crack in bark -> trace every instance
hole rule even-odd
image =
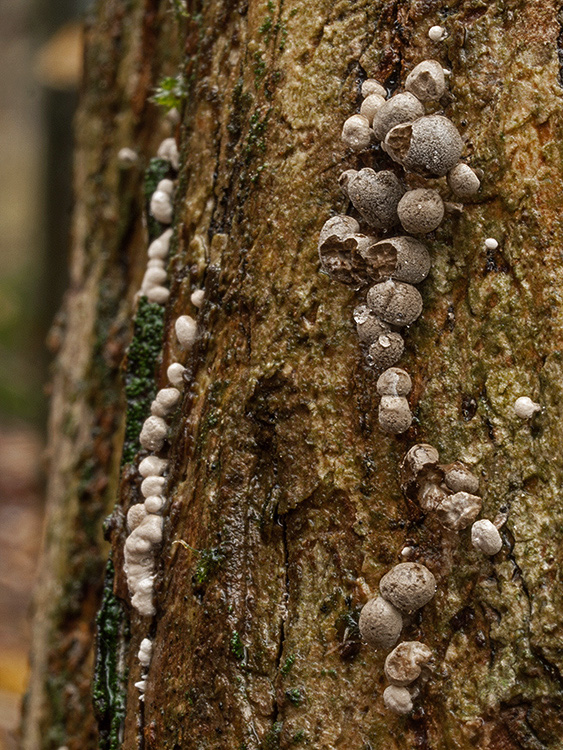
[[[281,526],[282,532],[282,537],[284,564],[284,586],[282,610],[282,614],[280,619],[279,638],[278,649],[275,662],[275,683],[279,682],[281,678],[281,665],[285,643],[286,629],[285,625],[288,615],[289,589],[290,584],[289,577],[289,554],[287,532],[287,521],[285,516],[276,515],[276,521]],[[282,705],[276,694],[275,699],[272,721],[274,726],[279,720]]]
[[[559,63],[558,84],[563,88],[563,6],[561,6],[557,13],[557,21],[560,30],[557,39],[557,54]]]

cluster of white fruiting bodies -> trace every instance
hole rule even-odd
[[[409,616],[431,600],[436,590],[435,577],[427,567],[417,562],[405,562],[397,565],[382,577],[379,586],[380,595],[370,600],[362,609],[359,622],[361,636],[371,647],[387,650],[395,646],[386,659],[384,669],[389,685],[382,695],[387,708],[399,714],[409,714],[413,708],[413,700],[418,694],[422,683],[428,675],[433,653],[423,642],[405,641],[396,646],[403,627],[403,616]],[[403,492],[411,499],[415,500],[425,515],[433,514],[444,528],[458,533],[471,526],[471,540],[474,547],[485,554],[492,556],[500,551],[502,542],[497,526],[487,519],[476,520],[482,508],[482,499],[477,495],[480,480],[460,462],[444,465],[439,464],[439,455],[436,449],[427,444],[417,444],[408,451],[401,466]],[[414,550],[408,547],[403,550],[404,556],[411,556]]]
[[[368,167],[358,170],[349,169],[340,176],[341,186],[353,206],[355,216],[337,215],[328,220],[321,230],[318,246],[322,269],[332,277],[357,289],[368,287],[365,302],[356,307],[353,314],[359,338],[369,364],[382,371],[393,367],[403,354],[404,342],[400,330],[414,322],[422,312],[422,298],[416,286],[427,277],[431,266],[430,253],[420,237],[438,228],[445,214],[445,205],[439,190],[428,187],[409,190],[404,185],[402,171],[432,178],[446,177],[448,187],[457,198],[469,199],[479,190],[480,182],[474,171],[461,160],[463,141],[454,124],[441,114],[425,114],[424,104],[438,101],[445,93],[446,85],[443,67],[435,60],[425,60],[416,66],[407,77],[404,91],[386,99],[386,90],[371,78],[362,84],[363,102],[359,114],[351,116],[344,124],[342,134],[344,143],[358,153],[378,143],[398,167],[377,172]],[[411,379],[402,371],[394,370],[388,379],[384,373],[377,386],[381,399],[379,418],[382,430],[392,433],[401,433],[408,429],[412,419],[407,399]],[[401,225],[404,234],[394,236],[396,225]]]
[[[140,487],[142,500],[132,505],[127,512],[127,536],[124,549],[124,570],[133,607],[143,616],[152,617],[155,613],[153,598],[154,592],[156,551],[163,540],[163,517],[167,504],[165,493],[168,460],[163,454],[169,426],[167,422],[180,403],[186,368],[179,362],[173,362],[167,369],[169,386],[159,390],[151,405],[150,414],[144,422],[139,437],[141,447],[148,452],[139,463],[138,470],[142,479]],[[172,233],[170,228],[150,244],[148,251],[149,260],[139,295],[144,295],[152,302],[164,304],[170,293],[164,285],[166,278],[165,262]],[[172,223],[172,206],[173,180],[160,181],[150,200],[150,213],[159,223],[168,224]],[[175,331],[179,348],[186,353],[193,348],[197,335],[197,324],[194,318],[184,314],[175,321]],[[169,161],[174,170],[178,170],[178,151],[174,138],[167,138],[158,149],[157,156]],[[140,662],[146,672],[150,663],[152,648],[151,640],[146,638],[142,641],[138,656]],[[197,289],[191,294],[191,301],[195,308],[202,307],[204,296],[203,290]],[[143,696],[145,688],[145,677],[135,684]]]

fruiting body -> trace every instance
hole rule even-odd
[[[502,547],[502,540],[498,530],[491,521],[487,519],[483,519],[475,522],[472,527],[471,532],[471,540],[474,547],[487,555],[492,556],[498,553]]]
[[[498,244],[499,244],[497,240],[493,238],[487,238],[485,241],[485,247],[490,250],[495,250],[498,248]]]
[[[195,289],[190,296],[190,300],[193,305],[199,309],[202,305],[204,300],[205,292],[203,289]]]
[[[367,223],[377,228],[386,229],[390,228],[397,223],[397,207],[404,192],[402,185],[394,173],[388,170],[377,172],[370,168],[364,168],[348,179],[347,191],[350,199]]]
[[[416,641],[406,641],[399,644],[386,658],[384,668],[386,677],[392,685],[403,687],[410,684],[420,676],[423,667],[429,662],[432,657],[432,651],[423,643]]]
[[[164,139],[157,150],[157,156],[165,160],[169,161],[174,169],[178,171],[179,165],[179,154],[175,139],[173,138]]]
[[[169,245],[173,230],[170,228],[164,232],[149,245],[148,252],[148,257],[151,259],[164,259],[167,257],[169,250]]]
[[[428,35],[432,42],[436,42],[441,41],[445,36],[445,29],[439,25],[435,25],[430,28],[428,32]]]
[[[156,191],[152,194],[150,202],[150,214],[158,221],[165,224],[171,223],[173,211],[171,196],[173,185],[172,181],[168,180],[161,180],[158,184]]]
[[[117,155],[117,159],[120,165],[124,167],[130,167],[134,165],[138,162],[139,158],[137,153],[132,149],[128,147],[124,147],[119,150]]]
[[[443,467],[445,483],[451,491],[455,493],[460,492],[466,492],[475,495],[479,489],[479,479],[460,462],[456,462],[448,466]]]
[[[443,69],[441,64],[434,60],[425,60],[418,64],[406,78],[405,89],[424,102],[437,100],[441,98],[445,92],[446,87]]]
[[[396,280],[416,284],[424,280],[427,276],[431,267],[431,260],[426,246],[416,238],[405,236],[386,238],[373,244],[362,254],[366,264],[366,274],[375,281],[390,277]]]
[[[464,491],[447,496],[436,509],[437,516],[439,520],[445,527],[455,531],[459,531],[467,527],[476,519],[480,512],[482,507],[482,498]]]
[[[149,638],[144,638],[141,642],[138,653],[138,658],[142,666],[148,667],[149,666],[152,654],[152,642]]]
[[[139,465],[139,473],[144,477],[162,475],[168,465],[168,461],[166,459],[162,459],[151,455],[144,458]]]
[[[395,95],[386,101],[376,112],[373,121],[373,130],[378,141],[383,141],[390,130],[397,125],[407,122],[411,122],[424,115],[424,109],[422,103],[412,94],[408,92]]]
[[[387,709],[399,715],[405,715],[411,713],[413,709],[412,697],[408,689],[404,687],[399,687],[395,685],[390,685],[384,690],[383,697],[384,704]]]
[[[170,292],[169,289],[161,285],[156,285],[148,289],[146,293],[147,299],[151,302],[159,304],[165,304],[170,296]]]
[[[424,470],[435,466],[439,460],[439,453],[434,447],[428,444],[416,444],[409,449],[402,462],[401,467],[403,482],[407,483],[416,481],[419,474]]]
[[[182,348],[191,349],[195,343],[197,332],[197,322],[190,316],[184,315],[177,318],[175,322],[175,331],[178,342]]]
[[[148,513],[159,513],[162,509],[165,503],[165,498],[161,495],[149,495],[144,502],[144,507]]]
[[[168,429],[165,421],[161,417],[151,416],[144,421],[140,436],[140,442],[142,447],[151,451],[158,451],[162,448]]]
[[[172,385],[179,389],[183,388],[184,382],[183,376],[186,369],[184,366],[177,362],[173,362],[167,369],[167,375],[168,379]]]
[[[375,648],[390,649],[397,641],[403,626],[402,614],[392,605],[380,596],[369,601],[362,609],[359,620],[359,626],[361,637],[371,646]]]
[[[470,198],[477,193],[480,187],[480,180],[472,169],[466,164],[460,162],[448,172],[447,179],[449,187],[459,198],[466,199]]]
[[[382,578],[379,585],[381,596],[390,602],[403,613],[411,613],[422,607],[432,599],[436,590],[436,581],[434,576],[428,568],[421,564],[407,562],[396,565],[386,574]]]
[[[127,527],[130,532],[134,530],[143,521],[147,514],[147,512],[142,503],[137,503],[130,507],[127,513]]]
[[[385,369],[393,365],[398,362],[402,355],[404,350],[404,341],[400,334],[392,331],[380,335],[369,347],[366,359],[369,364],[379,369]]]
[[[151,406],[151,414],[163,417],[169,414],[176,406],[181,396],[180,391],[174,387],[161,389],[158,393]]]
[[[406,396],[410,393],[412,386],[411,378],[405,370],[395,367],[391,367],[383,372],[378,379],[376,386],[379,395],[384,396]]]
[[[368,123],[371,127],[375,115],[378,110],[385,102],[384,96],[377,94],[372,94],[367,96],[362,103],[360,110],[360,114],[368,120]]]
[[[458,164],[463,148],[463,142],[460,135],[455,126],[448,118],[438,115],[422,116],[413,122],[397,125],[388,132],[385,141],[386,151],[394,160],[400,163],[408,170],[428,176],[444,176]]]
[[[514,404],[514,411],[517,416],[522,419],[530,419],[536,412],[541,411],[541,406],[528,397],[519,397]]]
[[[159,495],[163,491],[166,481],[162,476],[152,475],[144,479],[141,484],[141,494],[146,498],[152,495]]]
[[[393,325],[404,326],[413,323],[421,314],[423,305],[421,296],[418,290],[409,284],[392,280],[388,280],[374,285],[367,292],[367,304],[383,321]]]
[[[421,188],[409,191],[404,194],[397,207],[397,211],[401,224],[406,231],[415,234],[424,234],[435,230],[440,224],[444,216],[444,204],[437,190]]]
[[[385,432],[392,434],[400,434],[406,431],[410,426],[412,422],[412,416],[407,399],[401,396],[382,396],[380,402],[378,410],[378,418],[380,426]]]
[[[344,123],[342,131],[341,138],[344,144],[355,151],[361,151],[369,147],[373,136],[368,118],[359,113],[348,118]]]
[[[367,78],[362,84],[361,89],[361,93],[364,98],[366,98],[371,95],[377,94],[385,98],[387,94],[386,89],[378,82],[374,79]]]

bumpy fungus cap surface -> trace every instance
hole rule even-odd
[[[415,234],[424,234],[435,230],[440,224],[444,216],[444,204],[438,192],[432,189],[421,188],[409,191],[401,198],[397,208],[399,219],[405,231]]]
[[[142,477],[155,476],[162,475],[167,467],[168,463],[167,459],[162,459],[155,456],[147,456],[139,463],[139,472]]]
[[[384,668],[385,674],[390,683],[397,686],[402,687],[410,684],[420,676],[423,667],[429,662],[432,657],[432,651],[423,643],[416,641],[406,641],[399,644],[386,658]]]
[[[455,531],[459,531],[465,528],[475,521],[481,510],[482,506],[482,501],[480,497],[466,492],[458,492],[448,496],[442,501],[436,510],[437,516],[439,520],[445,527]]]
[[[163,491],[166,481],[164,477],[153,475],[144,478],[141,484],[141,494],[146,498],[152,495],[158,495]]]
[[[479,478],[471,472],[465,465],[460,462],[455,462],[451,464],[443,467],[445,483],[450,490],[455,493],[460,492],[466,492],[475,495],[479,489]]]
[[[383,697],[384,704],[387,709],[399,715],[405,715],[411,713],[413,709],[413,704],[411,695],[407,688],[394,685],[390,685],[384,690]]]
[[[436,466],[439,460],[439,453],[434,447],[428,444],[414,444],[406,454],[401,465],[401,469],[403,481],[407,483],[417,480],[418,475],[424,470]]]
[[[522,419],[530,419],[537,412],[541,410],[541,406],[537,403],[533,402],[529,397],[519,397],[514,404],[514,411],[517,416]]]
[[[387,93],[385,88],[377,81],[375,79],[367,78],[362,84],[361,89],[361,93],[364,98],[376,94],[381,96],[385,98]]]
[[[377,228],[386,229],[390,228],[397,223],[397,207],[404,192],[402,185],[396,175],[392,172],[387,170],[376,172],[370,168],[365,168],[350,177],[347,187],[349,198],[367,223]]]
[[[419,283],[425,279],[431,267],[431,260],[426,246],[414,237],[392,237],[372,244],[362,251],[362,256],[365,263],[365,270],[368,277],[374,281],[379,281],[389,278],[413,284]]]
[[[370,127],[376,113],[385,102],[385,98],[379,94],[372,94],[367,96],[362,103],[360,110],[360,114],[366,118],[367,118]]]
[[[413,94],[408,92],[395,95],[389,99],[379,108],[374,117],[373,124],[373,129],[375,136],[379,141],[383,141],[390,130],[397,125],[407,122],[411,122],[423,116],[424,112],[423,106],[420,102]]]
[[[471,540],[474,547],[487,555],[492,556],[498,553],[502,547],[502,540],[498,530],[490,520],[486,519],[482,519],[475,522],[472,527],[471,532]]]
[[[184,315],[177,318],[175,322],[175,331],[178,342],[182,348],[191,349],[195,343],[197,332],[197,322],[190,316]]]
[[[436,581],[434,576],[427,567],[419,563],[413,563],[407,562],[396,565],[386,574],[382,578],[379,585],[381,596],[390,602],[403,613],[410,613],[422,607],[432,599],[436,590]]]
[[[365,304],[361,304],[354,309],[353,316],[356,326],[357,333],[361,343],[367,345],[374,343],[381,335],[389,333],[391,330],[389,325],[385,323]]]
[[[378,379],[376,386],[379,395],[396,396],[407,396],[410,392],[412,388],[412,382],[410,377],[406,371],[400,368],[392,367],[384,371]]]
[[[463,149],[463,142],[456,127],[448,118],[438,115],[433,115],[420,118],[412,123],[399,125],[393,128],[386,136],[385,143],[387,153],[396,161],[400,163],[408,170],[428,176],[444,176],[458,163]]]
[[[342,131],[341,138],[344,144],[355,151],[361,151],[369,147],[372,139],[373,135],[368,118],[362,114],[357,115],[353,115],[347,119],[344,123]]]
[[[170,382],[174,386],[178,388],[182,388],[184,384],[184,380],[183,376],[186,368],[178,362],[174,362],[168,367],[167,372],[167,376]]]
[[[390,331],[380,335],[369,347],[366,360],[369,365],[378,369],[385,369],[397,363],[403,354],[404,348],[404,341],[400,334],[394,331]]]
[[[446,86],[444,72],[441,64],[434,60],[425,60],[418,64],[407,77],[405,84],[405,88],[422,102],[439,100],[445,92]]]
[[[162,448],[168,429],[166,422],[161,417],[155,416],[150,416],[143,424],[139,439],[142,447],[151,451],[158,451]]]
[[[462,199],[466,199],[470,198],[476,194],[480,187],[480,180],[472,169],[467,165],[463,163],[459,163],[448,172],[447,181],[450,188],[456,196]]]
[[[423,305],[421,295],[415,287],[405,283],[391,280],[373,285],[367,292],[367,304],[383,321],[393,325],[404,326],[413,323],[421,314]]]
[[[381,429],[386,432],[392,434],[400,434],[408,430],[412,422],[412,416],[407,399],[401,396],[389,396],[385,395],[381,397],[378,412],[378,418]]]
[[[371,646],[375,648],[389,649],[397,642],[403,625],[402,615],[394,606],[380,596],[369,601],[362,609],[359,620],[359,626],[361,637]]]

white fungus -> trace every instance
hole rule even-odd
[[[471,197],[477,193],[480,187],[480,181],[473,169],[461,161],[449,171],[447,177],[447,181],[450,188],[459,198],[466,199]]]
[[[155,416],[151,416],[144,421],[140,436],[140,442],[142,447],[151,451],[158,451],[162,448],[168,429],[166,422],[160,417]]]
[[[484,243],[486,248],[490,250],[494,250],[497,249],[499,244],[497,240],[493,238],[487,238]]]
[[[130,532],[137,528],[147,515],[147,511],[142,503],[137,503],[130,507],[127,513],[127,526]]]
[[[167,257],[169,250],[169,245],[173,232],[174,231],[170,228],[165,231],[149,245],[148,256],[151,259],[159,259],[163,260]]]
[[[158,258],[152,258],[147,261],[147,268],[155,268],[164,269],[165,265],[164,261],[162,259]]]
[[[162,509],[165,503],[165,498],[161,495],[150,495],[145,499],[144,506],[147,513],[159,513]]]
[[[175,331],[178,342],[182,348],[191,349],[195,343],[197,331],[197,323],[191,316],[183,315],[178,318],[175,322]]]
[[[486,519],[476,521],[472,526],[471,533],[471,541],[474,547],[487,555],[492,556],[498,553],[502,547],[502,540],[498,530],[490,520]]]
[[[195,307],[200,308],[204,302],[205,293],[204,289],[197,289],[192,292],[190,299],[191,302]]]
[[[124,571],[126,575],[129,592],[132,598],[131,603],[142,616],[152,616],[156,612],[152,600],[154,581],[154,556],[152,552],[153,548],[162,542],[163,520],[159,515],[147,514],[143,520],[131,533],[125,541],[124,554]]]
[[[166,459],[162,459],[151,455],[144,458],[139,465],[139,473],[145,478],[151,476],[157,476],[163,474],[168,465],[168,461]]]
[[[156,475],[152,475],[147,477],[142,481],[141,486],[141,491],[142,495],[146,498],[152,495],[156,495],[161,493],[163,489],[166,482],[165,478]]]
[[[410,613],[422,607],[432,599],[436,590],[436,581],[434,576],[427,567],[419,563],[398,563],[386,574],[382,578],[379,585],[381,596],[390,602],[403,613]]]
[[[401,633],[403,622],[401,613],[389,602],[379,596],[367,602],[362,609],[359,620],[359,628],[361,636],[369,645],[375,648],[388,649],[395,645]]]
[[[424,60],[417,65],[406,78],[405,89],[416,96],[422,102],[439,100],[445,92],[445,80],[443,68],[440,63],[434,60]]]
[[[170,137],[162,141],[157,151],[157,157],[161,158],[170,162],[172,166],[177,171],[179,167],[179,154],[176,142],[174,138]]]
[[[175,387],[170,387],[159,390],[151,406],[151,414],[163,417],[172,412],[178,403],[182,393]]]
[[[537,412],[541,410],[541,406],[528,397],[524,396],[518,398],[515,402],[513,406],[514,411],[517,416],[522,419],[530,419]]]
[[[435,25],[430,28],[428,32],[428,36],[432,42],[437,42],[442,41],[445,37],[446,32],[444,28],[438,25]]]
[[[173,208],[170,193],[157,189],[151,197],[150,204],[150,214],[158,221],[165,224],[170,224],[172,220]]]
[[[385,102],[385,98],[379,94],[372,94],[367,96],[362,103],[360,110],[360,115],[364,116],[368,121],[369,125],[371,126],[375,115],[378,110]]]
[[[167,375],[168,379],[172,385],[179,389],[183,387],[184,383],[183,375],[186,369],[184,366],[177,362],[173,362],[168,368],[167,371]]]
[[[407,399],[403,396],[391,396],[385,395],[381,397],[378,409],[378,419],[381,429],[385,432],[392,434],[400,434],[408,430],[412,422],[412,416]]]
[[[120,165],[124,167],[130,167],[136,164],[139,158],[137,153],[132,149],[128,147],[124,147],[119,150],[117,155],[117,159]]]
[[[373,121],[373,129],[377,140],[383,141],[390,129],[399,124],[413,121],[425,114],[423,105],[414,95],[408,92],[396,94],[385,102],[376,112]]]
[[[355,151],[361,151],[369,147],[373,136],[368,118],[361,114],[351,115],[344,123],[341,134],[341,138],[344,144]]]
[[[412,698],[409,690],[405,687],[401,687],[394,685],[390,685],[384,690],[383,697],[384,704],[387,709],[397,714],[404,715],[410,713],[413,708]]]
[[[444,216],[444,205],[441,196],[436,190],[427,188],[418,188],[407,192],[403,195],[397,206],[398,217],[405,231],[415,234],[427,233],[436,229],[440,224]]]
[[[461,491],[445,497],[440,503],[436,509],[437,516],[439,520],[445,527],[455,531],[459,531],[466,528],[476,519],[480,512],[482,507],[482,501],[480,497],[467,492]]]
[[[160,304],[165,304],[170,296],[170,292],[169,289],[161,285],[155,285],[150,288],[146,293],[147,298],[150,302]]]
[[[160,285],[166,280],[167,276],[166,272],[163,268],[155,267],[149,267],[145,272],[140,290],[145,293],[151,288],[155,286]]]
[[[400,687],[404,687],[410,684],[420,676],[423,667],[429,662],[432,657],[432,651],[424,644],[418,641],[406,641],[399,644],[386,658],[384,668],[385,674],[390,683]]]
[[[146,680],[143,679],[134,683],[134,685],[140,692],[144,693],[146,689]]]
[[[152,641],[148,638],[144,638],[141,642],[138,653],[138,658],[142,666],[147,667],[149,666],[152,654]]]
[[[361,93],[364,98],[366,98],[371,95],[377,94],[385,98],[387,94],[386,89],[378,82],[374,79],[368,78],[362,84],[361,89]]]

